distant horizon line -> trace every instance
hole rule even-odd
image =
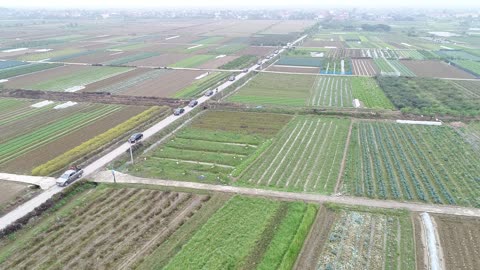
[[[181,6],[162,6],[164,7],[150,5],[140,6],[112,6],[108,5],[102,6],[81,5],[77,6],[34,6],[0,5],[0,8],[11,9],[26,9],[30,10],[34,9],[51,10],[73,10],[77,9],[90,10],[102,10],[106,9],[125,10],[141,10],[145,9],[164,10],[183,10],[187,9],[208,10],[216,9],[233,10],[274,10],[289,9],[296,10],[311,9],[313,8],[317,10],[340,9],[371,9],[376,10],[393,9],[428,10],[441,10],[445,9],[454,10],[461,10],[475,8],[480,8],[480,3],[476,4],[462,6],[456,5],[446,5],[433,7],[420,5],[415,7],[398,5],[392,6],[384,5],[386,6],[381,6],[349,5],[321,4],[323,5],[283,5],[273,6],[269,5],[252,7],[239,5],[237,6],[226,6],[222,5],[202,6],[189,5]],[[472,12],[480,14],[480,9]]]

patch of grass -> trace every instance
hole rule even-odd
[[[19,60],[30,61],[38,61],[46,59],[50,59],[58,57],[61,57],[78,53],[82,52],[81,51],[80,49],[70,48],[66,48],[68,49],[58,50],[53,50],[48,52],[27,54],[23,55],[18,58]]]
[[[190,85],[174,94],[174,98],[181,98],[196,97],[202,95],[203,92],[208,89],[213,89],[220,82],[230,75],[229,73],[225,72],[216,72],[211,74],[201,79],[197,80]]]
[[[195,44],[213,44],[218,43],[224,39],[224,37],[207,37],[200,39],[192,43]]]
[[[289,203],[286,216],[281,222],[276,229],[276,232],[261,262],[256,269],[292,269],[298,255],[315,217],[317,210],[314,205],[308,205],[302,202]]]
[[[309,92],[315,80],[315,76],[305,75],[279,74],[269,74],[263,73],[257,75],[244,86],[228,99],[230,102],[251,103],[261,105],[273,104],[278,105],[300,106],[304,106],[310,94]]]
[[[363,103],[365,107],[370,108],[395,109],[390,100],[386,97],[384,93],[375,80],[371,78],[361,77],[351,77],[352,89],[352,94],[354,98],[359,99]]]
[[[13,77],[31,73],[48,69],[58,67],[63,65],[61,64],[30,64],[28,65],[24,65],[7,69],[3,70],[0,71],[0,79],[5,79]]]
[[[280,202],[262,199],[239,197],[237,196],[233,198],[211,218],[207,222],[169,263],[165,269],[233,269],[241,265],[252,249],[267,225],[269,220],[273,215],[280,204]]]
[[[242,69],[250,66],[254,63],[257,62],[258,58],[256,56],[252,55],[243,55],[219,67],[219,69],[231,70],[236,69]]]
[[[179,67],[190,68],[195,67],[207,62],[208,61],[215,58],[215,56],[213,55],[195,55],[186,59],[181,60],[171,65],[171,67]]]

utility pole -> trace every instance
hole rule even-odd
[[[132,145],[133,144],[129,143],[130,149],[131,163],[132,165],[134,161],[133,160],[133,156]]]
[[[116,185],[116,180],[115,173],[114,169],[111,169],[112,174],[113,176],[113,180]]]

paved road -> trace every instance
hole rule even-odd
[[[7,181],[20,182],[30,184],[37,185],[42,189],[46,190],[50,188],[55,185],[56,179],[52,177],[37,176],[21,175],[4,173],[0,173],[0,179],[3,180]]]
[[[308,201],[321,203],[328,202],[351,205],[366,206],[370,207],[396,209],[405,209],[417,212],[424,212],[440,214],[458,215],[476,217],[480,217],[480,209],[454,206],[425,204],[412,202],[401,202],[386,200],[378,200],[359,197],[339,196],[334,196],[306,193],[298,193],[268,190],[252,188],[238,187],[219,185],[190,182],[167,180],[143,178],[133,176],[126,174],[115,172],[116,179],[117,183],[145,184],[179,188],[183,188],[240,194],[245,195],[259,196],[283,199]],[[110,171],[102,171],[97,173],[92,177],[93,181],[98,182],[113,183],[113,177]]]
[[[54,186],[15,209],[3,217],[0,218],[0,230],[27,214],[35,208],[39,206],[54,195],[62,190],[60,187]],[[121,145],[84,168],[84,177],[88,176],[99,169],[103,167],[118,157],[124,154],[130,147],[127,142]],[[193,109],[187,106],[183,115],[179,116],[170,115],[145,131],[143,132],[145,140],[159,132],[169,125],[176,121],[180,121],[185,118],[185,115]],[[250,67],[247,72],[236,75],[236,80],[240,79],[257,69],[260,66],[256,64]],[[234,83],[236,81],[228,81],[217,87],[219,93]],[[203,96],[197,100],[200,103],[196,106],[200,106],[203,103],[212,98],[213,97],[207,97]],[[292,43],[295,44],[306,38],[306,34]],[[269,60],[264,59],[261,64],[263,64]],[[280,49],[281,54],[285,49]]]

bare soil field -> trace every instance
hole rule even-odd
[[[204,27],[205,35],[214,36],[225,36],[229,37],[248,36],[266,30],[273,25],[280,21],[258,20],[249,20],[247,21],[224,21],[220,22],[216,25],[209,25]]]
[[[30,174],[32,169],[58,156],[71,149],[119,124],[140,113],[146,109],[145,107],[126,106],[120,110],[78,130],[51,142],[43,145],[2,165],[2,171],[11,173],[24,174]]]
[[[302,47],[335,47],[340,49],[341,48],[345,48],[345,44],[343,42],[339,41],[333,41],[315,40],[309,40],[302,44]]]
[[[446,269],[460,269],[469,270],[480,269],[480,219],[464,217],[455,217],[439,215],[435,215],[434,218],[438,227],[441,246],[442,247],[446,266]]]
[[[121,93],[125,95],[142,96],[169,97],[175,93],[191,84],[195,79],[198,76],[205,73],[204,71],[174,70],[176,71],[169,71],[164,74],[153,79],[149,80],[137,85],[129,90]]]
[[[27,184],[19,183],[8,181],[4,181],[0,179],[0,217],[23,202],[34,196],[40,189],[35,189],[29,188]]]
[[[267,28],[263,31],[260,33],[265,34],[286,34],[294,32],[300,33],[302,32],[307,28],[311,26],[315,23],[315,21],[301,20],[284,20],[274,24]]]
[[[327,210],[325,207],[321,206],[317,212],[317,216],[308,235],[303,247],[294,267],[294,269],[303,270],[313,270],[317,269],[317,264],[319,260],[330,232],[334,223],[335,223],[338,216],[335,212]]]
[[[254,46],[250,46],[236,53],[238,55],[246,55],[263,56],[267,55],[273,52],[276,49],[273,47],[268,47]]]
[[[215,69],[225,64],[238,58],[240,56],[224,56],[226,57],[219,58],[215,58],[197,67],[200,68],[211,69]]]
[[[80,66],[66,66],[50,69],[45,70],[31,74],[19,77],[13,78],[4,84],[5,88],[16,89],[26,89],[26,87],[45,81],[58,77],[60,77],[75,73],[76,72],[88,69],[88,66]]]
[[[285,72],[294,73],[306,73],[319,74],[320,72],[320,68],[316,67],[298,67],[280,66],[274,65],[267,68],[267,71]]]
[[[377,68],[372,59],[352,59],[352,67],[353,73],[354,75],[371,76],[377,75],[379,73]]]
[[[164,39],[168,37],[161,37],[163,38],[157,42],[159,43],[153,43],[149,46],[144,48],[142,48],[142,52],[156,52],[165,53],[181,49],[190,47],[191,46],[187,44],[183,45],[174,43],[165,43],[169,41]],[[172,40],[181,43],[176,39],[180,39],[182,37],[177,37],[179,38],[171,39]]]
[[[146,73],[150,71],[150,69],[138,68],[131,70],[112,77],[102,80],[86,85],[82,92],[94,92],[98,90],[116,83],[130,79]]]
[[[171,53],[166,53],[168,54],[164,54],[132,62],[129,62],[128,65],[141,66],[156,66],[161,67],[170,65],[187,58],[192,56],[187,54]]]
[[[123,52],[107,51],[103,51],[101,52],[95,53],[67,59],[65,62],[76,63],[88,63],[92,64],[97,63],[101,63],[113,60],[119,58],[135,54],[134,52]]]
[[[423,61],[405,60],[400,60],[400,62],[413,72],[419,77],[449,78],[459,78],[472,79],[476,77],[466,72],[455,67],[449,65],[444,62],[440,61],[428,60]]]

